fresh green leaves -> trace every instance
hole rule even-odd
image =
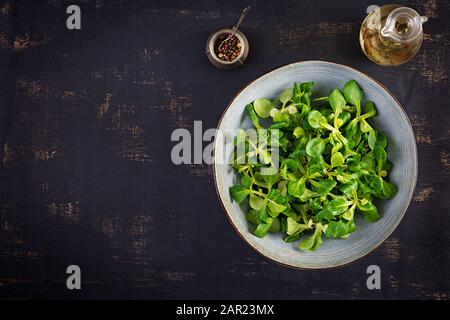
[[[358,207],[359,211],[361,211],[364,215],[365,220],[372,222],[379,220],[380,216],[376,207],[371,201],[368,201],[364,204],[359,204]]]
[[[328,225],[326,232],[326,237],[329,238],[339,238],[345,235],[346,234],[346,230],[345,225],[341,220],[339,221],[331,221]]]
[[[282,104],[285,105],[291,100],[293,94],[293,90],[291,89],[287,89],[283,91],[279,99]]]
[[[272,224],[272,220],[271,219],[270,223],[261,223],[259,224],[254,232],[254,234],[258,237],[262,238],[263,237],[268,233],[270,229]]]
[[[249,200],[249,204],[251,208],[258,211],[262,209],[266,204],[265,203],[264,198],[261,197],[254,194],[250,194]]]
[[[262,118],[267,118],[271,115],[270,114],[271,109],[272,111],[273,105],[270,100],[266,99],[258,99],[253,102],[253,104],[254,108],[257,115]]]
[[[301,197],[305,191],[306,188],[304,179],[300,179],[295,181],[290,181],[288,185],[288,194],[294,197]]]
[[[257,129],[261,129],[261,127],[259,121],[258,115],[256,113],[252,104],[248,104],[245,108],[252,122],[253,126]]]
[[[279,190],[275,189],[271,189],[267,196],[267,201],[270,214],[274,217],[275,217],[280,213],[286,209],[287,208],[286,204],[285,206],[286,200],[282,195]]]
[[[238,185],[231,187],[230,190],[232,196],[235,201],[239,203],[243,201],[250,193],[250,190],[241,185]]]
[[[326,238],[346,238],[354,231],[356,227],[353,221],[350,221],[344,222],[344,220],[340,220],[338,221],[331,221],[327,226],[326,232],[325,234]]]
[[[344,159],[343,155],[339,152],[335,152],[331,157],[331,166],[334,167],[339,167],[343,165],[344,165]]]
[[[323,140],[319,137],[312,138],[314,139],[309,140],[306,146],[306,152],[309,156],[313,157],[317,157],[321,155],[324,152],[325,148],[325,144]]]
[[[240,148],[244,154],[234,153],[233,166],[241,176],[240,183],[230,188],[230,195],[235,202],[240,203],[242,208],[248,207],[246,218],[255,236],[263,237],[270,233],[282,233],[284,242],[299,241],[299,250],[315,251],[321,246],[324,237],[328,239],[340,239],[349,237],[356,229],[355,216],[362,215],[366,221],[373,222],[381,218],[374,199],[391,199],[397,194],[397,187],[387,179],[392,164],[388,160],[386,136],[374,128],[370,120],[377,115],[375,104],[371,101],[363,101],[364,93],[356,81],[352,80],[345,84],[342,90],[333,89],[328,96],[312,100],[312,82],[294,83],[293,87],[283,91],[277,99],[272,100],[264,98],[258,99],[247,105],[245,109],[257,133],[256,138],[242,129],[238,131],[234,144],[236,149]],[[278,147],[279,165],[275,167],[273,153]],[[273,174],[263,174],[261,170],[271,168]],[[270,121],[269,129],[265,130],[261,124]],[[311,101],[316,101],[321,106],[313,106]],[[278,133],[275,141],[270,137]]]
[[[321,223],[317,223],[316,226],[314,233],[299,243],[299,248],[303,250],[315,251],[322,243],[322,234],[325,229],[326,231],[326,227],[324,227]]]
[[[335,113],[339,111],[340,114],[344,108],[346,104],[346,100],[345,100],[343,95],[342,94],[338,89],[335,89],[330,93],[329,100],[330,105]]]
[[[259,217],[259,212],[255,210],[249,210],[249,211],[246,215],[246,219],[251,223],[255,225],[257,225],[262,222],[261,221]]]
[[[352,203],[352,201],[346,200],[348,199],[344,196],[336,196],[334,199],[329,202],[328,203],[326,207],[333,215],[338,215],[342,213],[347,210],[347,209]]]
[[[287,229],[286,231],[287,235],[291,235],[298,234],[302,233],[303,231],[308,229],[312,227],[311,226],[307,224],[303,224],[299,223],[296,221],[291,217],[287,217],[286,221],[287,223]]]
[[[315,217],[319,220],[324,221],[330,221],[335,219],[335,217],[333,213],[329,210],[327,209],[323,209],[325,210],[322,210],[318,213],[317,213]]]
[[[358,83],[354,80],[349,80],[345,85],[343,89],[343,91],[346,101],[355,106],[359,112],[357,115],[358,117],[360,113],[361,104],[363,97],[363,92]]]
[[[330,179],[323,179],[318,181],[310,180],[310,182],[312,185],[313,190],[322,196],[327,196],[337,184],[336,180]]]
[[[310,112],[307,119],[310,126],[315,129],[320,129],[322,124],[326,122],[326,120],[324,116],[318,111],[316,110],[314,110]]]

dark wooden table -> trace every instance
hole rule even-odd
[[[257,298],[315,299],[392,298],[450,299],[450,217],[449,194],[450,160],[449,137],[450,9],[448,1],[400,1],[429,16],[423,46],[414,60],[398,68],[383,68],[369,61],[361,52],[358,41],[359,26],[371,1],[256,1],[242,28],[251,42],[251,51],[245,67],[231,71],[222,71],[213,67],[204,55],[204,44],[210,32],[235,22],[248,1],[72,1],[80,5],[82,13],[82,30],[70,32],[66,27],[66,1],[0,1],[0,263],[0,298]],[[404,106],[414,127],[419,151],[419,177],[414,197],[402,223],[385,243],[368,256],[346,267],[321,271],[298,271],[274,264],[250,249],[231,227],[217,199],[211,167],[206,165],[173,165],[170,159],[172,131],[177,128],[193,129],[193,120],[203,120],[203,128],[214,128],[232,96],[245,84],[271,69],[292,62],[312,59],[326,60],[349,65],[369,74],[389,88]],[[382,290],[369,291],[366,287],[366,267],[372,264],[380,265],[382,274]],[[82,290],[66,290],[66,266],[78,264],[82,270]]]

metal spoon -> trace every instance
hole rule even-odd
[[[249,5],[243,10],[240,17],[236,24],[232,29],[232,33],[224,40],[221,42],[218,48],[219,50],[223,44],[234,36],[249,10],[250,10],[251,6]]]

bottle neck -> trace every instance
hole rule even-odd
[[[414,41],[421,35],[422,31],[422,22],[421,18],[416,11],[410,8],[404,7],[400,7],[393,10],[387,17],[385,23],[382,27],[380,31],[380,37],[386,42],[393,43],[399,45],[406,44]]]

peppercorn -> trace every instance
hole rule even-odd
[[[236,59],[239,55],[241,51],[242,45],[240,41],[237,37],[232,35],[228,33],[226,33],[219,36],[216,41],[214,48],[215,53],[221,60],[226,61],[232,61]]]

